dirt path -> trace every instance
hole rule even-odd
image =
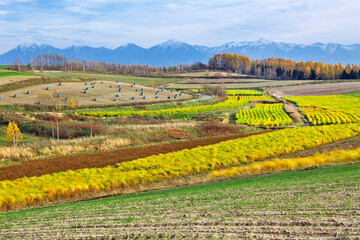
[[[240,134],[227,136],[213,137],[202,139],[156,145],[121,149],[117,150],[87,154],[83,154],[68,156],[64,156],[53,158],[34,160],[27,161],[20,165],[0,168],[0,181],[5,180],[12,180],[23,177],[40,176],[45,174],[77,169],[98,167],[99,168],[104,167],[118,163],[154,155],[167,153],[184,149],[190,149],[195,147],[209,145],[219,143],[219,142],[258,134],[261,133],[254,133],[250,134]]]
[[[306,119],[305,115],[303,115],[299,109],[299,108],[295,103],[288,101],[286,102],[288,102],[295,108],[300,115],[301,117],[302,122],[303,120],[304,126],[304,127],[307,126],[312,126],[312,124]]]

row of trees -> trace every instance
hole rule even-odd
[[[343,66],[341,63],[337,64],[327,64],[320,62],[314,62],[310,61],[304,62],[297,62],[292,60],[280,58],[272,58],[257,60],[251,60],[247,57],[242,55],[226,53],[217,54],[213,57],[210,57],[208,65],[209,69],[214,70],[220,70],[252,75],[273,79],[309,79],[313,80],[320,79],[360,79],[360,66],[356,64]]]
[[[148,65],[132,64],[134,65],[122,64],[107,63],[99,61],[91,61],[68,59],[65,57],[55,54],[42,54],[35,57],[30,57],[28,61],[28,68],[34,71],[48,71],[46,70],[55,71],[53,70],[62,71],[85,71],[108,72],[121,74],[125,75],[146,76],[150,75],[153,73],[180,72],[187,72],[193,70],[202,70],[207,69],[207,65],[202,63],[198,62],[194,64],[187,64],[171,65],[166,67],[160,66],[156,67]],[[15,70],[20,71],[24,69],[23,65],[19,59],[16,59],[11,69]]]
[[[257,76],[272,79],[309,79],[313,80],[320,79],[360,79],[360,66],[356,64],[343,66],[341,63],[337,64],[327,64],[320,62],[314,62],[310,61],[304,62],[297,62],[289,59],[277,58],[272,58],[257,60],[252,60],[248,57],[242,55],[227,53],[221,53],[209,58],[208,65],[198,62],[194,64],[183,64],[166,66],[160,66],[156,67],[148,65],[134,65],[107,63],[99,61],[91,61],[68,59],[65,57],[55,54],[42,54],[36,57],[30,57],[28,63],[28,67],[33,70],[44,71],[48,70],[69,71],[85,71],[108,72],[126,75],[143,76],[147,76],[159,73],[174,72],[186,72],[194,70],[202,70],[206,69],[213,70],[219,70]],[[22,66],[21,61],[17,59],[12,67],[15,70],[22,71]]]

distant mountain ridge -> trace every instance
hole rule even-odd
[[[257,59],[273,57],[285,58],[300,61],[321,61],[325,63],[360,64],[360,44],[344,45],[332,43],[326,44],[320,43],[316,43],[309,45],[279,42],[274,42],[263,39],[255,41],[229,42],[217,47],[211,47],[196,45],[192,45],[182,42],[174,40],[170,40],[155,46],[148,48],[144,48],[132,43],[125,44],[115,49],[111,49],[103,47],[97,48],[86,46],[73,46],[63,49],[56,48],[50,45],[46,44],[39,45],[35,43],[31,44],[22,44],[0,56],[0,64],[12,64],[18,57],[25,65],[31,56],[36,57],[40,54],[49,53],[57,54],[72,59],[91,60],[124,64],[146,64],[154,66],[164,66],[199,62],[207,63],[209,58],[217,53],[235,53],[245,55],[253,59]]]

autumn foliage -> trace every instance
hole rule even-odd
[[[235,72],[273,79],[291,79],[296,80],[307,79],[311,80],[332,79],[360,79],[360,66],[356,64],[343,66],[341,63],[335,64],[331,64],[320,62],[314,62],[310,61],[304,62],[303,61],[297,62],[290,59],[276,58],[272,58],[257,60],[251,60],[247,57],[242,55],[227,53],[221,53],[209,58],[208,68],[212,70],[219,70]]]
[[[6,139],[8,142],[12,142],[14,147],[17,146],[18,142],[22,140],[23,138],[23,137],[20,130],[15,122],[9,122],[7,129],[6,135]]]

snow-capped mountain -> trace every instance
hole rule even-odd
[[[210,56],[223,52],[234,53],[245,55],[253,59],[258,59],[272,57],[288,58],[298,61],[305,61],[309,60],[316,61],[321,61],[327,63],[336,63],[351,64],[360,63],[360,44],[344,45],[332,43],[326,44],[320,43],[316,43],[309,45],[279,42],[274,42],[263,39],[255,41],[229,42],[217,47],[211,47],[196,45],[192,45],[182,42],[174,40],[170,40],[155,46],[148,48],[143,48],[131,43],[124,44],[113,50],[105,47],[95,48],[87,46],[73,46],[63,49],[56,48],[50,45],[45,44],[39,45],[35,43],[27,44],[22,44],[0,56],[0,64],[12,64],[18,57],[25,65],[31,56],[36,57],[40,54],[49,53],[57,54],[72,59],[91,60],[124,64],[146,64],[155,66],[181,64],[200,62],[207,63]]]

